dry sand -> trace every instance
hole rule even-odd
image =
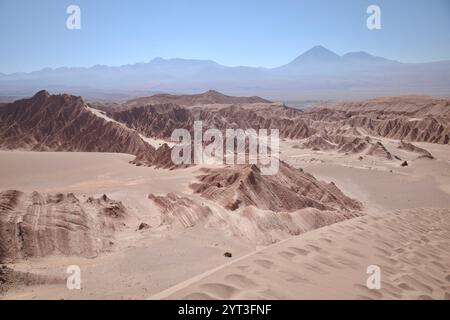
[[[414,144],[431,152],[436,159],[417,159],[418,154],[398,149],[399,141],[385,138],[370,137],[381,142],[394,156],[399,156],[402,160],[390,160],[369,156],[363,156],[363,160],[358,159],[360,155],[348,155],[331,151],[315,151],[308,149],[300,149],[293,147],[299,145],[299,141],[286,140],[282,142],[282,159],[295,167],[300,167],[317,178],[328,182],[333,181],[346,194],[362,202],[369,213],[374,212],[381,213],[392,210],[411,208],[450,208],[450,146],[428,143],[414,143]],[[409,164],[406,168],[400,165],[405,159]]]
[[[328,226],[291,238],[247,256],[215,270],[177,285],[152,297],[154,299],[166,298],[171,299],[450,299],[450,209],[411,209],[360,217]],[[381,290],[371,290],[367,288],[366,283],[368,276],[366,268],[371,265],[378,265],[381,270]]]
[[[100,196],[106,193],[110,198],[122,201],[126,206],[130,215],[124,230],[118,234],[113,251],[95,258],[53,256],[42,258],[32,258],[7,265],[15,270],[58,278],[67,278],[66,269],[68,265],[80,265],[82,272],[82,290],[67,290],[65,283],[13,288],[2,299],[8,299],[141,299],[230,260],[222,256],[225,251],[233,252],[235,258],[254,250],[255,246],[243,242],[239,239],[201,226],[187,229],[162,225],[159,209],[147,198],[149,193],[165,195],[170,192],[189,195],[193,192],[187,187],[199,173],[199,167],[173,171],[133,166],[128,163],[134,156],[122,154],[92,153],[0,151],[0,190],[16,189],[26,192],[72,192],[81,199],[89,195]],[[151,226],[150,230],[137,231],[138,226],[143,221]]]
[[[374,157],[365,157],[361,162],[357,156],[292,148],[299,141],[284,141],[281,145],[282,159],[326,181],[333,181],[346,194],[362,202],[370,216],[358,218],[309,232],[254,253],[259,247],[232,235],[199,225],[190,229],[161,225],[160,209],[147,199],[148,194],[165,195],[171,192],[205,202],[193,193],[189,186],[200,172],[199,167],[170,171],[129,165],[134,157],[126,154],[0,151],[0,190],[17,189],[26,192],[72,192],[79,196],[107,194],[110,198],[124,202],[130,214],[126,229],[119,234],[115,249],[94,259],[55,256],[24,260],[8,266],[18,271],[30,272],[52,278],[65,278],[67,265],[78,264],[82,271],[82,290],[68,290],[63,282],[27,287],[12,288],[2,299],[138,299],[152,297],[189,298],[293,298],[449,298],[449,210],[416,209],[399,213],[385,213],[391,210],[413,208],[450,208],[450,146],[416,142],[416,145],[431,152],[437,160],[415,160],[416,155],[396,148],[398,141],[383,139],[383,143],[389,151],[411,163],[408,167],[401,167],[398,161],[389,161]],[[369,264],[379,264],[382,268],[382,291],[370,291],[365,288],[366,269]],[[136,231],[139,222],[146,222],[152,227],[148,230]],[[222,256],[227,251],[234,253],[231,259]],[[211,201],[211,208],[218,208]]]
[[[143,132],[153,137],[167,137],[167,132],[185,125],[202,114],[205,123],[242,128],[257,127],[280,128],[280,136],[296,139],[281,141],[281,159],[305,172],[289,169],[272,178],[262,178],[256,169],[220,175],[219,169],[201,178],[197,176],[205,173],[200,166],[170,171],[144,167],[151,164],[165,166],[169,160],[166,146],[153,158],[153,148],[162,145],[165,140],[149,138],[108,117],[105,112],[89,108],[79,97],[53,96],[42,90],[31,99],[3,108],[3,147],[10,149],[111,151],[137,154],[139,167],[128,163],[135,158],[128,154],[0,151],[0,191],[15,189],[28,194],[36,190],[41,196],[25,197],[19,192],[2,192],[2,238],[15,245],[13,254],[2,254],[8,264],[0,269],[0,291],[9,290],[2,299],[135,299],[144,298],[303,299],[322,298],[399,299],[449,299],[450,267],[450,146],[418,142],[398,149],[400,141],[369,135],[379,133],[392,138],[448,143],[448,101],[414,97],[379,99],[368,102],[379,114],[362,114],[367,110],[367,102],[342,104],[338,108],[355,110],[358,114],[347,114],[310,109],[301,114],[284,108],[281,104],[213,105],[197,107],[197,103],[240,102],[215,92],[182,98],[191,107],[183,111],[173,106],[162,107],[166,112],[140,115],[133,112],[119,116],[131,127],[142,125]],[[85,255],[87,246],[79,246],[87,237],[81,233],[60,232],[62,227],[71,231],[73,224],[80,225],[78,217],[85,217],[81,224],[92,238],[107,237],[107,246],[96,246]],[[66,269],[70,264],[81,267],[82,290],[68,290],[65,285]],[[382,290],[370,290],[365,286],[368,265],[379,265],[382,273]],[[109,201],[121,209],[117,220],[100,214],[115,212]],[[64,251],[54,250],[53,242],[70,243]],[[24,250],[26,243],[53,250]],[[57,106],[65,111],[55,118],[51,110]],[[319,182],[304,173],[311,173],[317,178],[334,184]],[[391,119],[399,120],[401,128],[392,124]],[[224,252],[232,252],[232,258],[225,257]],[[103,200],[92,203],[92,196]],[[95,232],[106,228],[109,233]],[[399,109],[408,113],[399,116]]]

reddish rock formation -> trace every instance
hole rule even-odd
[[[377,142],[371,146],[367,153],[367,155],[378,156],[376,157],[384,158],[390,160],[394,159],[393,158],[392,154],[389,152],[381,142]]]
[[[448,144],[450,140],[450,100],[419,96],[405,96],[403,97],[397,97],[381,98],[363,101],[348,102],[322,105],[306,110],[304,116],[314,121],[313,127],[341,127],[348,126],[356,128],[361,128],[369,134],[401,140],[418,141]]]
[[[302,112],[291,109],[283,105],[275,104],[262,104],[221,106],[216,108],[205,108],[199,107],[186,109],[173,104],[167,104],[163,105],[143,106],[123,111],[110,113],[111,117],[124,124],[129,128],[137,131],[145,136],[150,137],[169,139],[174,129],[183,128],[189,130],[192,134],[194,121],[202,121],[204,129],[215,128],[223,131],[227,129],[278,129],[281,137],[292,138],[303,138],[311,136],[317,131],[311,128],[307,122],[301,118]]]
[[[262,209],[274,211],[292,211],[309,207],[321,210],[332,210],[355,211],[363,209],[361,203],[347,197],[332,183],[328,184],[317,180],[313,176],[302,171],[291,167],[285,163],[281,161],[279,171],[276,175],[262,175],[258,165],[236,166],[228,166],[222,169],[203,169],[205,174],[198,177],[199,182],[191,185],[194,191],[202,196],[215,202],[230,210],[236,210],[241,207],[252,206]]]
[[[318,181],[313,177],[283,163],[278,174],[273,176],[262,176],[258,166],[229,166],[222,168],[202,170],[206,173],[198,177],[199,181],[191,186],[200,197],[188,197],[170,193],[166,195],[156,195],[150,194],[149,197],[161,211],[161,224],[172,227],[179,226],[186,228],[194,227],[199,224],[209,227],[217,228],[259,244],[269,244],[284,238],[289,235],[294,235],[353,217],[361,215],[362,204],[347,197],[332,183],[328,184]]]
[[[200,204],[189,198],[176,195],[177,194],[170,193],[164,196],[158,196],[151,194],[147,197],[155,202],[156,205],[161,209],[162,215],[161,224],[170,225],[177,223],[181,224],[184,228],[191,227],[200,221],[205,221],[209,218],[215,218],[211,209],[207,206]]]
[[[404,141],[400,141],[398,148],[404,150],[417,153],[420,155],[418,158],[423,158],[434,159],[434,158],[430,152],[422,148],[416,146],[411,143],[406,142]]]
[[[337,150],[341,152],[357,154],[367,150],[371,153],[378,154],[375,149],[379,149],[373,142],[363,137],[368,134],[398,139],[444,143],[449,143],[450,129],[449,111],[450,105],[448,99],[436,99],[424,97],[396,97],[318,106],[302,112],[279,104],[257,102],[250,104],[220,105],[204,107],[182,107],[172,104],[142,106],[118,112],[101,113],[91,109],[81,98],[68,95],[50,95],[45,91],[41,91],[31,98],[0,106],[0,149],[20,149],[42,151],[86,151],[126,153],[136,155],[136,159],[132,163],[139,165],[154,166],[162,168],[175,168],[170,160],[170,148],[166,145],[157,150],[141,137],[164,139],[168,140],[175,129],[184,128],[192,133],[194,120],[202,120],[204,129],[215,128],[223,131],[227,129],[278,129],[281,138],[302,139],[309,138],[302,146],[317,150]]]
[[[201,94],[185,95],[158,94],[148,97],[143,97],[131,100],[125,103],[125,107],[132,108],[138,106],[173,103],[182,106],[188,106],[212,104],[223,104],[252,103],[269,103],[270,101],[255,96],[251,97],[241,97],[229,96],[213,90],[211,90]]]
[[[68,95],[51,95],[45,91],[40,91],[31,98],[16,101],[0,108],[0,147],[4,149],[21,149],[39,151],[76,151],[99,152],[113,152],[133,154],[145,153],[151,154],[155,149],[143,141],[138,133],[119,124],[109,121],[97,116],[89,110],[81,98]]]
[[[129,128],[134,130],[142,134],[147,137],[161,138],[170,139],[173,130],[180,128],[191,129],[194,122],[194,116],[191,111],[173,104],[165,104],[163,105],[157,105],[141,106],[128,110],[112,113],[111,115],[115,120],[124,124]]]
[[[18,259],[30,257],[41,257],[54,254],[93,256],[110,247],[116,229],[120,228],[122,219],[126,218],[126,209],[121,203],[104,196],[97,199],[90,197],[86,201],[82,201],[72,194],[42,194],[35,192],[28,194],[14,190],[0,192],[0,262],[11,261]]]

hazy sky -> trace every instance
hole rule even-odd
[[[450,0],[360,0],[330,1],[274,0],[153,0],[141,1],[127,0],[0,0],[0,72],[32,71],[47,67],[72,66],[91,66],[96,64],[117,65],[149,61],[155,57],[210,59],[229,66],[242,65],[271,67],[285,64],[313,46],[321,44],[341,55],[349,51],[366,51],[373,54],[405,62],[420,62],[450,59]],[[381,6],[382,20],[382,30],[369,31],[366,26],[367,8],[371,3]],[[67,30],[66,25],[66,7],[72,3],[81,7],[81,30]]]

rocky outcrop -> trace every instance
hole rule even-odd
[[[400,141],[398,148],[402,150],[405,150],[411,152],[418,153],[419,155],[418,159],[419,158],[423,158],[434,159],[434,158],[430,152],[422,148],[416,146],[411,143],[406,142],[404,141]]]
[[[336,150],[337,146],[337,145],[329,141],[324,137],[321,135],[314,135],[309,138],[302,144],[303,148],[311,149],[316,150],[325,150],[323,151],[332,150]]]
[[[318,151],[327,151],[334,150],[338,152],[352,154],[357,154],[362,152],[369,148],[372,143],[370,137],[363,138],[358,136],[352,136],[337,134],[331,134],[326,131],[323,133],[316,134],[308,138],[300,145],[304,148],[310,149]]]
[[[16,101],[0,108],[0,148],[7,149],[20,149],[38,151],[75,151],[98,152],[113,152],[133,154],[146,153],[150,155],[155,149],[142,140],[137,132],[128,129],[124,126],[104,119],[91,112],[80,97],[65,95],[51,95],[45,91],[40,91],[31,98]]]
[[[282,163],[279,174],[272,176],[261,175],[259,167],[255,165],[249,166],[229,166],[224,168],[204,169],[204,175],[198,176],[198,182],[191,185],[195,193],[201,196],[184,196],[171,193],[164,195],[149,195],[150,198],[161,211],[161,225],[172,228],[178,226],[184,228],[189,228],[199,225],[224,230],[229,233],[248,240],[253,243],[266,245],[280,240],[290,235],[294,235],[350,218],[361,215],[362,204],[346,196],[332,183],[328,184],[319,181],[310,175]]]
[[[315,133],[315,129],[311,128],[307,121],[301,118],[302,112],[279,104],[260,104],[242,105],[220,106],[216,108],[206,108],[198,107],[189,109],[172,104],[167,104],[163,105],[153,105],[137,107],[133,109],[110,113],[110,116],[119,122],[123,123],[129,128],[135,130],[147,137],[152,137],[166,139],[170,139],[173,130],[183,128],[193,133],[193,129],[194,121],[202,121],[204,129],[216,128],[223,131],[227,129],[252,129],[256,130],[261,129],[278,129],[281,137],[297,139],[308,137]]]
[[[123,111],[111,113],[111,117],[117,121],[124,124],[129,128],[147,137],[161,138],[166,139],[170,139],[173,130],[181,128],[191,130],[194,122],[194,116],[192,111],[173,104],[165,104],[161,105],[154,105],[142,106]]]
[[[22,272],[14,270],[4,265],[0,266],[0,297],[4,294],[11,288],[15,288],[25,286],[31,286],[48,284],[59,283],[64,283],[66,279],[60,278],[50,277],[26,272]]]
[[[292,109],[284,105],[276,104],[264,104],[256,107],[242,106],[230,106],[221,108],[217,110],[205,109],[199,108],[193,111],[196,115],[195,118],[203,121],[206,128],[216,128],[220,130],[231,129],[253,129],[257,131],[260,129],[275,129],[279,130],[279,136],[283,138],[297,139],[301,139],[309,137],[318,131],[311,127],[309,119],[303,118],[301,111]]]
[[[124,104],[126,107],[131,108],[139,106],[172,103],[182,106],[209,105],[207,104],[234,104],[243,103],[247,104],[258,103],[270,103],[270,101],[256,96],[248,97],[244,97],[228,96],[214,90],[210,90],[201,94],[183,95],[158,94],[148,97],[137,98],[129,101]]]
[[[431,116],[450,116],[450,101],[446,98],[436,98],[425,96],[412,95],[410,96],[384,97],[380,98],[358,101],[341,102],[319,105],[306,112],[312,111],[312,113],[321,112],[323,116],[320,118],[329,117],[326,113],[334,113],[339,111],[348,115],[362,113],[369,114],[371,113],[377,116],[386,116],[393,114],[400,116],[416,117],[418,118],[430,115]]]
[[[361,154],[373,156],[393,161],[394,157],[381,142],[375,141],[368,136],[364,138],[357,136],[335,135],[327,134],[325,135],[314,135],[306,140],[301,147],[318,151],[320,150],[325,151],[333,150],[341,153],[350,154]]]
[[[55,254],[70,255],[80,255],[88,257],[96,255],[112,246],[115,231],[120,228],[127,214],[125,207],[119,202],[110,199],[105,195],[99,198],[90,197],[83,201],[72,194],[42,194],[37,192],[25,193],[16,190],[0,191],[0,262],[11,261],[31,257],[42,257]]]
[[[210,218],[212,219],[217,218],[209,207],[198,203],[187,197],[180,196],[173,193],[170,193],[164,196],[159,196],[151,194],[147,197],[150,199],[161,209],[161,224],[170,226],[177,223],[185,228],[192,227],[200,221],[205,221]]]
[[[262,210],[252,206],[247,206],[241,210],[231,211],[213,206],[210,202],[202,201],[195,198],[188,198],[171,193],[166,195],[149,195],[149,199],[153,200],[161,212],[161,225],[172,228],[178,227],[185,228],[190,228],[200,225],[225,231],[229,234],[248,240],[252,243],[266,245],[274,243],[291,235],[295,235],[361,215],[358,211],[348,212],[321,210],[310,208],[301,209],[290,212],[282,211],[276,212],[269,210]]]
[[[381,142],[377,142],[371,146],[367,153],[367,155],[375,156],[389,160],[392,160],[393,158],[392,154],[391,154]]]
[[[168,146],[169,145],[165,143],[153,152],[150,158],[146,153],[142,154],[138,154],[135,159],[129,163],[139,166],[148,166],[154,167],[158,169],[167,169],[171,170],[175,169],[186,168],[194,164],[175,164],[172,160],[172,148]],[[193,150],[190,155],[193,157]]]
[[[419,96],[407,96],[403,97],[398,97],[382,98],[363,101],[348,102],[320,105],[310,109],[306,110],[304,116],[313,121],[313,128],[322,127],[334,128],[344,127],[361,128],[368,134],[395,139],[402,140],[429,142],[435,143],[448,144],[450,140],[450,100]]]
[[[198,177],[198,182],[191,185],[192,189],[203,197],[221,205],[227,209],[234,211],[242,207],[253,206],[264,210],[279,211],[293,211],[305,208],[315,208],[319,210],[330,210],[355,211],[363,209],[361,203],[346,196],[332,183],[328,184],[317,180],[313,176],[302,171],[291,167],[282,161],[277,175],[262,175],[260,169],[257,165],[237,166],[230,166],[220,169],[202,169],[206,173]]]
[[[336,136],[333,140],[337,141],[338,149],[337,147],[338,152],[352,154],[357,154],[361,153],[369,148],[369,147],[372,143],[369,137],[364,138],[347,136]]]
[[[220,104],[204,106],[182,107],[172,103],[157,105],[143,105],[121,111],[101,111],[93,109],[79,97],[65,95],[51,95],[45,91],[41,91],[31,98],[0,106],[0,149],[19,149],[41,151],[65,151],[116,152],[132,154],[136,156],[133,164],[169,169],[175,168],[170,158],[171,147],[163,144],[157,151],[147,139],[161,139],[168,142],[174,130],[184,128],[193,133],[193,121],[202,121],[204,130],[214,128],[224,131],[228,129],[254,129],[257,133],[259,129],[278,129],[281,138],[296,139],[306,139],[302,147],[318,150],[336,150],[344,153],[357,154],[368,151],[375,155],[384,150],[369,139],[368,135],[415,141],[423,141],[448,144],[450,135],[450,104],[448,99],[436,99],[424,97],[403,97],[376,99],[367,101],[327,104],[300,111],[278,104],[257,101],[252,103]],[[137,99],[135,106],[144,103]],[[195,100],[199,103],[207,103],[202,100]],[[385,151],[383,157],[390,157]]]
[[[419,141],[448,144],[450,139],[450,100],[437,98],[419,97],[403,97],[383,98],[371,100],[320,105],[303,111],[292,109],[280,104],[266,103],[221,105],[204,107],[199,106],[187,108],[169,104],[161,106],[141,106],[135,109],[118,112],[111,114],[115,119],[145,135],[151,137],[169,138],[172,131],[176,128],[183,128],[192,130],[194,120],[201,120],[205,128],[215,128],[222,130],[233,128],[248,129],[278,129],[282,138],[299,139],[309,138],[316,134],[332,136],[352,136],[359,137],[370,135],[402,140]],[[362,146],[355,149],[362,150]]]

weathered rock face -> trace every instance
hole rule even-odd
[[[368,136],[365,137],[352,135],[345,135],[329,133],[325,129],[325,134],[323,133],[314,135],[307,139],[301,146],[301,147],[309,149],[326,151],[333,150],[341,153],[367,155],[389,160],[394,160],[394,156],[390,153],[382,143],[373,139]]]
[[[249,166],[230,166],[223,168],[210,169],[204,170],[205,174],[198,177],[199,182],[191,185],[195,193],[201,196],[187,197],[170,193],[166,195],[149,195],[161,212],[161,224],[170,227],[180,226],[184,228],[189,228],[199,224],[220,229],[258,244],[269,244],[284,238],[289,235],[294,235],[353,217],[361,215],[362,204],[346,196],[333,184],[328,184],[318,181],[313,177],[283,163],[278,174],[273,176],[267,176],[261,175],[259,167],[255,165]]]
[[[325,137],[323,135],[317,134],[319,135],[314,135],[308,138],[302,145],[303,148],[318,150],[326,150],[324,151],[331,150],[336,150],[339,146],[330,141]]]
[[[15,287],[22,286],[39,285],[57,283],[64,283],[66,279],[33,274],[34,273],[16,271],[10,268],[5,265],[0,265],[0,296],[6,293],[10,288]]]
[[[220,105],[205,107],[181,107],[172,103],[161,105],[146,105],[108,114],[112,119],[95,114],[80,98],[68,95],[50,95],[45,91],[41,91],[31,98],[0,106],[0,149],[20,149],[42,151],[88,151],[129,153],[138,156],[133,163],[150,166],[155,165],[162,168],[172,168],[171,164],[160,163],[169,159],[167,146],[156,152],[154,147],[142,139],[140,135],[147,137],[169,139],[174,129],[185,128],[192,133],[194,121],[201,120],[205,131],[209,128],[226,129],[278,129],[282,138],[302,139],[310,138],[303,146],[323,150],[336,149],[343,152],[360,153],[373,145],[363,137],[368,134],[412,141],[424,141],[449,144],[450,134],[450,102],[446,99],[436,99],[424,97],[405,97],[387,98],[348,103],[328,104],[308,109],[304,112],[276,104],[259,102],[250,104]],[[139,105],[143,101],[138,99],[134,105]]]
[[[216,128],[222,130],[229,128],[252,129],[278,129],[282,138],[303,139],[325,131],[330,135],[361,135],[359,128],[366,134],[402,140],[421,141],[448,144],[450,139],[450,100],[419,97],[397,97],[376,99],[372,100],[321,105],[304,111],[296,110],[281,105],[266,103],[254,104],[250,105],[240,104],[204,108],[200,107],[182,108],[171,104],[162,106],[149,106],[113,113],[111,114],[116,120],[126,123],[128,127],[133,128],[146,136],[168,138],[175,128],[185,128],[192,131],[193,120],[202,120],[205,128]]]
[[[404,141],[400,141],[398,148],[404,150],[411,152],[414,152],[419,154],[419,157],[417,158],[423,158],[434,159],[434,158],[430,152],[422,148],[416,146],[411,143],[406,142]]]
[[[161,223],[165,225],[172,225],[178,223],[185,228],[192,227],[198,222],[203,220],[204,221],[210,218],[214,218],[214,214],[210,208],[197,203],[192,199],[171,193],[164,196],[158,196],[151,194],[149,195],[149,199],[153,200],[158,207],[160,208],[162,215]]]
[[[355,128],[361,128],[369,134],[401,140],[418,141],[437,143],[448,144],[450,140],[450,99],[437,99],[429,97],[413,96],[401,97],[383,98],[363,101],[328,104],[319,106],[306,110],[304,116],[313,121],[312,127],[316,128],[320,126],[329,128],[333,127],[337,128],[347,126]]]
[[[42,194],[35,192],[28,194],[15,190],[0,192],[0,262],[10,261],[30,257],[41,257],[54,254],[92,256],[111,247],[115,230],[120,227],[126,215],[126,209],[121,203],[110,199],[105,195],[97,199],[90,197],[86,200],[82,201],[72,194]]]
[[[308,120],[302,117],[303,113],[299,110],[295,110],[279,104],[264,104],[251,107],[245,106],[229,106],[215,110],[198,108],[193,110],[196,119],[203,121],[206,128],[216,128],[220,130],[230,129],[253,129],[257,131],[260,129],[278,129],[280,137],[295,139],[300,139],[308,137],[315,133],[317,130],[311,127]]]
[[[136,159],[132,163],[137,165],[154,166],[161,168],[174,168],[170,158],[170,148],[166,145],[156,150],[142,137],[168,139],[175,129],[184,128],[193,133],[193,125],[196,120],[202,121],[204,130],[214,128],[224,131],[226,129],[279,129],[280,138],[307,139],[303,147],[322,150],[337,150],[342,152],[355,154],[370,151],[376,155],[380,153],[370,149],[381,149],[365,137],[371,135],[414,141],[423,141],[448,144],[450,139],[450,101],[446,99],[436,99],[424,97],[405,97],[387,98],[319,106],[303,111],[292,109],[280,104],[261,102],[247,104],[223,105],[219,104],[205,107],[181,107],[172,103],[161,105],[146,105],[120,111],[98,114],[83,102],[82,98],[66,95],[50,95],[45,91],[41,91],[31,98],[0,106],[0,149],[20,149],[42,151],[86,151],[126,153],[136,155]],[[138,99],[134,105],[145,103]],[[207,103],[202,100],[194,100],[199,103]]]
[[[119,124],[107,121],[90,112],[80,97],[65,95],[50,95],[45,91],[41,91],[31,98],[16,101],[0,108],[0,148],[7,149],[21,149],[39,151],[76,151],[99,152],[114,152],[134,154],[143,153],[151,154],[155,149],[143,141],[137,133]]]
[[[394,159],[393,158],[392,154],[389,152],[381,142],[377,142],[371,146],[367,153],[367,155],[378,156],[376,157],[384,158],[390,160]]]
[[[358,154],[364,152],[372,143],[368,137],[364,138],[357,137],[341,136],[336,136],[333,140],[337,142],[338,149],[336,149],[340,152],[352,154]]]
[[[329,133],[326,129],[322,132],[314,135],[308,138],[302,143],[301,147],[309,149],[326,151],[330,150],[334,150],[341,153],[358,154],[367,151],[369,147],[374,145],[374,142],[367,136],[365,137],[353,135],[345,135],[338,133]]]
[[[149,199],[153,200],[161,211],[161,224],[165,226],[172,227],[180,226],[183,228],[190,228],[200,224],[210,228],[220,229],[225,231],[230,234],[246,239],[255,244],[260,244],[267,245],[278,241],[290,235],[297,235],[304,232],[328,225],[360,215],[360,212],[348,212],[321,210],[313,208],[306,208],[288,212],[284,211],[280,212],[276,212],[269,210],[262,210],[252,206],[247,206],[241,210],[231,211],[224,209],[221,210],[210,204],[196,199],[179,196],[171,193],[163,196],[149,195]]]
[[[317,180],[312,176],[281,162],[279,172],[275,175],[262,175],[259,165],[241,165],[227,166],[222,168],[202,169],[204,173],[198,177],[198,181],[190,186],[199,197],[187,197],[174,194],[160,195],[148,195],[161,210],[161,223],[168,226],[180,225],[185,228],[192,227],[200,223],[213,227],[224,229],[237,236],[241,236],[255,243],[268,244],[281,239],[290,234],[296,234],[359,215],[363,209],[362,204],[346,196],[332,183],[328,184]]]
[[[230,129],[278,129],[280,132],[280,136],[290,138],[302,138],[307,137],[317,131],[310,128],[307,123],[300,117],[302,113],[281,105],[271,104],[236,105],[228,106],[223,106],[215,108],[210,107],[206,108],[199,107],[186,109],[173,104],[167,104],[163,105],[145,106],[117,112],[110,113],[111,117],[124,124],[129,128],[133,129],[147,137],[151,137],[169,139],[173,131],[180,128],[186,129],[193,134],[193,129],[194,121],[202,121],[204,129],[208,129],[213,128],[221,130]]]
[[[378,116],[386,116],[394,114],[399,116],[418,117],[423,117],[428,115],[433,116],[450,116],[450,101],[446,98],[436,98],[425,96],[417,96],[413,95],[411,96],[385,97],[359,101],[341,102],[322,105],[307,110],[307,113],[316,113],[322,117],[324,116],[328,117],[327,113],[332,112],[341,111],[348,115],[360,113],[371,114]],[[335,113],[338,119],[340,118],[339,114]],[[321,111],[321,113],[316,112]]]
[[[204,169],[205,175],[198,177],[199,182],[191,185],[194,191],[203,197],[212,200],[226,208],[233,211],[246,206],[253,206],[261,209],[275,211],[293,211],[305,208],[315,208],[321,210],[331,210],[356,211],[362,209],[362,204],[346,196],[333,184],[327,184],[317,180],[311,175],[291,167],[281,161],[279,171],[276,175],[262,175],[258,165],[236,166],[229,166],[222,169]]]
[[[191,111],[173,104],[163,104],[165,105],[145,106],[137,107],[132,109],[113,113],[111,115],[115,120],[125,124],[129,128],[133,129],[147,137],[162,138],[170,138],[173,131],[178,128],[184,128],[189,130],[192,128],[194,121],[194,117]]]

